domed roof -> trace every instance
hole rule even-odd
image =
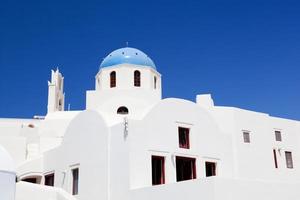
[[[116,50],[112,52],[107,56],[105,57],[100,66],[100,68],[116,65],[121,64],[127,63],[128,64],[132,64],[139,65],[148,66],[156,70],[156,67],[154,63],[151,59],[150,57],[149,57],[143,52],[135,48],[125,47],[126,48],[121,48]]]
[[[0,171],[13,172],[15,172],[15,167],[13,159],[11,157],[7,151],[0,145]]]

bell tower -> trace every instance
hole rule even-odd
[[[48,100],[47,113],[49,113],[57,111],[64,111],[65,95],[63,90],[64,78],[60,72],[59,73],[59,69],[54,70],[51,70],[51,81],[48,81]]]

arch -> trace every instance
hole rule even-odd
[[[117,109],[117,114],[128,114],[129,112],[128,108],[124,106],[122,106]]]
[[[20,177],[20,180],[26,182],[38,184],[41,184],[42,182],[42,176],[41,174],[37,174],[33,173],[34,174],[27,175]]]
[[[113,70],[110,74],[110,86],[111,88],[116,87],[116,72],[114,71]]]
[[[141,85],[141,75],[140,71],[136,70],[134,72],[134,86],[136,87],[140,87]]]

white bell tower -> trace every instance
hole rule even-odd
[[[63,90],[64,78],[60,72],[59,73],[59,69],[54,70],[56,71],[51,70],[51,81],[48,81],[48,107],[47,105],[48,113],[49,113],[57,111],[64,111],[65,97],[64,91]]]

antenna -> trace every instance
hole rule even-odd
[[[126,45],[127,48],[129,46],[129,42],[127,40]]]

